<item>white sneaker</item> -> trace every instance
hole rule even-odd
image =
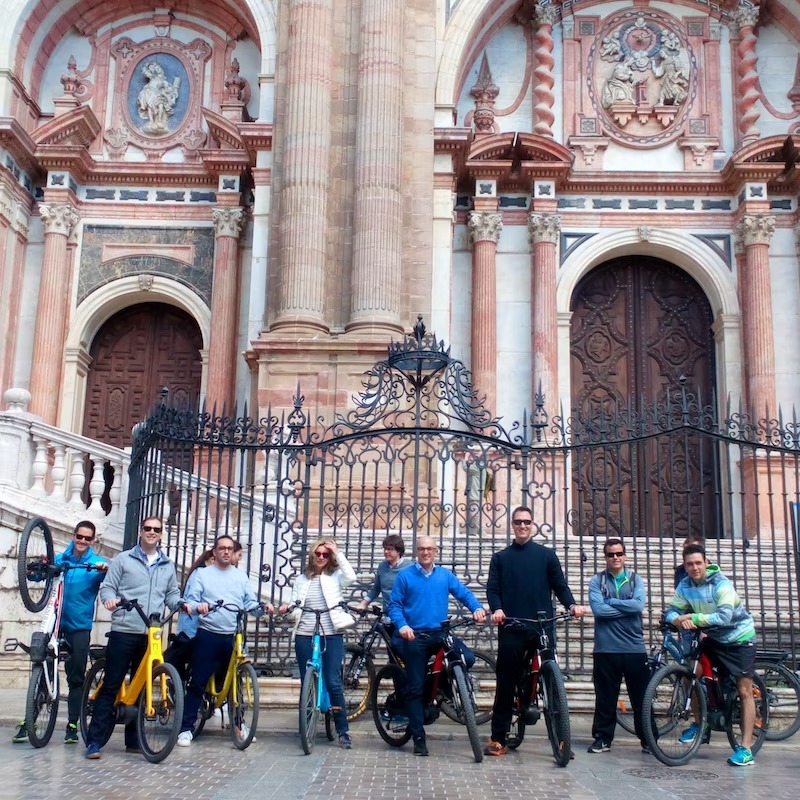
[[[191,731],[182,731],[179,735],[176,742],[177,746],[184,747],[190,747],[192,740],[192,735]]]

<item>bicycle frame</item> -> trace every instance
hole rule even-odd
[[[307,664],[307,668],[311,668],[315,670],[320,677],[317,683],[317,706],[320,712],[326,712],[332,709],[323,671],[322,654],[324,650],[322,646],[322,636],[318,629],[316,630],[313,637],[312,644],[312,655]],[[319,629],[319,617],[316,624]]]
[[[218,690],[216,686],[216,675],[212,674],[205,691],[214,698],[214,707],[219,708],[227,702],[229,694],[233,686],[233,700],[236,704],[239,700],[238,694],[239,688],[235,679],[238,667],[242,664],[252,660],[247,656],[244,644],[244,620],[247,612],[239,609],[237,619],[237,627],[234,639],[234,643],[222,685]]]

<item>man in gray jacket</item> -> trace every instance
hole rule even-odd
[[[146,615],[161,614],[166,606],[173,610],[182,603],[174,563],[162,553],[160,548],[164,525],[159,517],[149,516],[142,522],[138,544],[131,549],[121,553],[113,559],[106,578],[100,590],[100,598],[106,609],[113,612],[111,628],[109,635],[103,684],[94,703],[92,718],[87,737],[86,759],[100,759],[102,743],[108,740],[109,727],[114,725],[114,706],[116,695],[128,672],[137,668],[147,649],[147,632],[145,624],[136,610],[119,609],[120,598],[139,601]],[[135,721],[125,726],[126,752],[140,753]]]

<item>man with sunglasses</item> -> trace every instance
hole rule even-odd
[[[495,699],[493,709],[491,738],[484,751],[485,755],[500,756],[507,754],[506,740],[511,722],[514,690],[520,679],[524,665],[524,656],[531,646],[538,644],[537,634],[516,628],[508,629],[502,625],[507,616],[535,620],[540,612],[553,616],[552,593],[575,617],[583,617],[586,609],[576,604],[565,578],[559,559],[554,550],[532,541],[533,529],[532,511],[527,507],[519,506],[513,510],[511,517],[514,539],[508,547],[492,556],[487,586],[487,598],[492,614],[492,621],[499,625]],[[553,639],[553,633],[549,630],[548,635]]]
[[[643,734],[641,713],[644,694],[650,677],[643,633],[642,617],[647,595],[646,588],[640,576],[626,568],[626,553],[624,544],[620,538],[609,538],[603,545],[605,568],[591,579],[589,586],[589,601],[595,620],[593,679],[595,693],[595,709],[592,731],[594,740],[587,750],[591,753],[609,752],[614,737],[617,706],[621,684],[624,677],[634,717],[635,732],[641,743],[642,752],[649,753]]]
[[[106,609],[112,612],[111,630],[108,636],[104,681],[93,706],[93,714],[87,737],[86,759],[97,759],[101,757],[101,742],[106,742],[109,726],[114,726],[114,706],[116,695],[128,672],[137,668],[147,649],[147,633],[145,625],[138,613],[132,609],[128,611],[118,608],[121,598],[138,601],[146,615],[156,614],[160,616],[166,606],[173,610],[182,604],[174,563],[160,550],[164,524],[157,515],[143,519],[137,545],[121,553],[112,560],[107,576],[100,590],[100,598]],[[141,753],[134,720],[125,727],[126,753]]]

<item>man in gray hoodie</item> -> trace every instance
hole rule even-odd
[[[159,517],[149,516],[142,521],[138,545],[114,557],[100,592],[100,599],[106,609],[113,612],[106,654],[106,662],[103,684],[94,703],[92,718],[87,737],[86,759],[97,759],[101,758],[101,746],[109,739],[109,728],[114,725],[114,705],[116,696],[129,670],[137,668],[147,649],[147,632],[145,624],[136,610],[119,609],[120,598],[139,601],[146,615],[161,614],[166,606],[173,610],[182,603],[174,564],[160,549],[164,525]],[[135,721],[125,726],[126,752],[140,753]]]

